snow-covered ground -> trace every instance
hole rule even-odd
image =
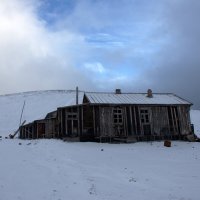
[[[200,194],[199,190],[200,184],[200,143],[194,143],[173,141],[171,148],[164,147],[162,142],[140,142],[132,144],[111,144],[89,143],[72,143],[51,139],[34,140],[4,139],[6,135],[14,130],[18,127],[20,114],[24,99],[26,99],[26,105],[23,119],[30,121],[45,116],[47,112],[54,110],[58,106],[69,104],[74,102],[75,92],[61,91],[48,91],[46,92],[36,92],[5,96],[0,96],[0,135],[3,136],[0,140],[0,200],[76,200],[80,199],[85,200],[130,200],[134,199],[139,200],[145,200],[149,199],[158,200],[200,200]],[[191,119],[194,124],[196,133],[200,134],[200,111],[191,111]]]
[[[0,199],[5,200],[36,200],[66,200],[64,199],[75,200],[79,199],[86,200],[92,199],[101,200],[127,200],[138,199],[147,200],[151,199],[156,200],[200,200],[200,194],[199,189],[200,183],[200,175],[199,171],[200,161],[200,143],[177,142],[173,142],[171,148],[167,148],[163,146],[163,142],[144,142],[132,144],[111,144],[89,143],[68,143],[57,140],[36,140],[32,141],[15,139],[13,140],[5,139],[0,142]]]

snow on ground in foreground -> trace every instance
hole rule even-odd
[[[132,144],[111,144],[89,143],[69,143],[56,140],[22,140],[16,139],[12,140],[1,139],[0,144],[0,199],[5,200],[17,199],[22,200],[66,200],[64,199],[75,200],[79,199],[86,200],[130,200],[134,199],[139,200],[147,200],[151,199],[158,200],[200,200],[199,188],[200,184],[200,175],[199,171],[200,161],[200,143],[176,142],[172,142],[172,148],[163,147],[163,142],[144,142]]]

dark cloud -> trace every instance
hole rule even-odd
[[[163,26],[160,32],[165,31],[165,37],[169,39],[162,47],[158,54],[151,58],[155,66],[147,71],[145,77],[146,82],[146,86],[152,87],[157,91],[163,92],[163,91],[176,93],[181,96],[186,98],[194,103],[194,108],[200,108],[200,91],[199,87],[200,83],[200,25],[199,21],[200,17],[200,1],[196,0],[188,1],[169,1],[166,5],[165,11],[163,12],[162,21]]]

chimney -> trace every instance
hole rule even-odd
[[[78,105],[78,96],[79,90],[78,92],[78,87],[76,87],[76,105]]]
[[[121,94],[121,89],[116,89],[115,94]]]
[[[152,91],[153,90],[149,89],[147,91],[147,97],[152,98],[153,96]]]

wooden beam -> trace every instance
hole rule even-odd
[[[27,127],[28,133],[28,139],[30,139],[30,137],[29,126]]]
[[[37,140],[38,138],[38,127],[37,123],[35,123],[37,132]]]
[[[101,119],[101,109],[99,105],[99,131],[100,141],[101,143],[101,124],[102,126]]]
[[[59,130],[60,128],[59,132],[60,131],[59,135],[61,136],[62,135],[63,137],[63,119],[62,114],[62,110],[61,108],[59,112],[60,114],[60,126]]]
[[[131,135],[134,135],[133,126],[132,112],[131,106],[129,106],[130,119],[131,127]]]
[[[64,135],[68,135],[68,125],[67,121],[66,110],[68,109],[64,109],[64,122],[65,126]],[[72,127],[72,132],[73,130],[73,125]]]
[[[137,121],[136,116],[135,105],[133,108],[134,114],[134,118],[135,130],[135,134],[138,135],[137,129],[138,131],[137,125]]]
[[[171,106],[170,108],[172,120],[173,130],[175,135],[176,130],[175,129],[174,119],[173,112],[173,108]]]
[[[83,127],[84,129],[83,122],[83,117],[84,119],[83,110],[83,106],[81,106],[81,123],[82,121],[81,128],[81,133],[83,136]]]
[[[175,122],[176,130],[179,135],[178,123],[178,120],[176,112],[176,108],[174,106],[173,111],[174,109]]]
[[[77,107],[77,113],[78,117],[77,115],[78,121],[78,135],[80,138],[80,107]]]
[[[96,136],[96,129],[95,116],[95,109],[93,105],[93,122],[94,132],[94,136]]]
[[[167,114],[166,113],[167,119],[168,130],[170,133],[170,125],[169,120],[168,107],[167,108],[166,106],[165,111]],[[160,135],[161,135],[161,134],[160,133]]]
[[[138,113],[140,126],[140,135],[144,135],[143,124],[142,126],[141,120],[140,111],[140,107],[138,105]]]
[[[127,123],[127,114],[126,107],[124,107],[124,111],[126,112],[123,113],[124,121],[124,128],[125,136],[128,136],[128,132]]]

